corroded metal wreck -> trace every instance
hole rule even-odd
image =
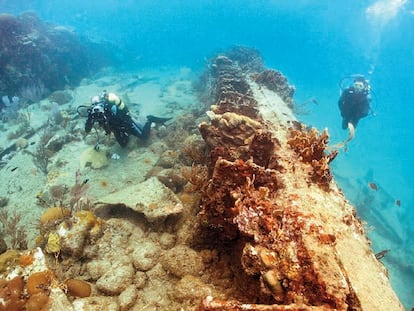
[[[230,249],[236,263],[235,273],[238,285],[243,293],[242,297],[225,300],[209,296],[204,299],[200,310],[399,310],[403,309],[388,281],[386,269],[374,256],[360,220],[356,217],[356,211],[348,202],[332,177],[329,166],[337,153],[327,153],[328,134],[326,130],[320,134],[314,129],[307,129],[296,121],[291,110],[293,89],[279,72],[269,70],[261,71],[259,58],[253,50],[235,49],[229,53],[220,55],[213,59],[206,77],[209,87],[206,91],[214,100],[209,114],[211,121],[200,124],[200,131],[209,148],[208,182],[203,192],[200,215],[202,223],[216,234],[220,243]]]

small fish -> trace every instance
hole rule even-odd
[[[378,260],[383,258],[390,250],[388,249],[381,251],[375,254],[376,259]]]
[[[89,179],[85,179],[82,184],[82,185],[86,185],[84,184],[88,183]]]
[[[398,198],[395,202],[395,203],[397,206],[401,206],[401,202]]]
[[[378,186],[373,182],[369,182],[368,185],[370,188],[376,191],[378,190]]]
[[[15,167],[11,169],[11,172],[13,172],[19,167]]]

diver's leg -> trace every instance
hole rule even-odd
[[[150,123],[155,122],[153,123],[159,124],[163,124],[172,119],[172,117],[167,118],[157,117],[156,117],[152,115],[148,115],[147,118],[147,124],[148,122]]]
[[[150,134],[151,128],[151,124],[154,123],[163,125],[166,122],[172,119],[171,117],[169,118],[165,118],[157,117],[150,115],[148,117],[147,115],[147,120],[142,129],[140,138],[141,137],[144,140],[148,139]]]
[[[345,119],[343,119],[342,122],[342,129],[344,129],[344,130],[348,128],[348,123],[349,121]]]
[[[147,121],[143,127],[142,130],[141,135],[141,139],[146,140],[149,138],[150,132],[151,130],[151,126],[152,122],[148,121]]]

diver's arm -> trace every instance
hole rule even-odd
[[[343,116],[343,109],[345,102],[344,96],[346,91],[343,91],[338,101],[338,106],[341,113],[341,116]]]
[[[90,114],[89,113],[87,120],[85,124],[85,132],[88,134],[91,130],[94,123],[94,121]]]

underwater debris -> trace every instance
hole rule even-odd
[[[122,184],[93,170],[90,182],[78,173],[72,194],[69,185],[46,186],[45,196],[50,195],[53,207],[69,209],[71,197],[81,197],[70,215],[62,215],[49,226],[43,226],[38,242],[44,251],[45,263],[42,270],[53,272],[52,281],[45,292],[32,295],[30,299],[47,302],[52,310],[105,310],[247,310],[377,310],[376,305],[368,305],[387,299],[398,309],[398,301],[385,290],[386,279],[366,242],[363,229],[352,208],[343,197],[333,181],[329,193],[313,185],[309,178],[310,164],[299,161],[299,155],[286,143],[290,136],[284,124],[275,127],[259,112],[256,116],[237,113],[239,107],[233,107],[229,114],[219,108],[210,114],[217,124],[206,122],[204,134],[208,142],[200,141],[200,135],[195,134],[191,118],[177,126],[169,138],[170,145],[160,141],[149,146],[150,151],[158,156],[167,150],[164,159],[158,163],[155,156],[142,154],[140,149],[131,152],[125,160],[153,168],[147,176],[134,179],[129,174]],[[108,192],[107,197],[100,195],[98,199],[108,204],[97,202],[98,209],[77,212],[87,194],[78,194],[91,185],[101,193]],[[206,155],[203,163],[197,163],[179,152],[185,143],[193,146],[199,143]],[[36,267],[29,256],[23,258],[18,254],[10,262],[13,269],[17,260],[25,279],[29,276],[27,271]],[[181,204],[181,212],[166,215],[176,203]],[[160,211],[159,218],[153,220],[151,213]],[[206,121],[207,117],[202,116],[196,122]],[[239,62],[232,60],[236,71]],[[240,74],[241,78],[249,79],[249,75]],[[258,87],[249,80],[251,89]],[[369,284],[380,285],[374,289]],[[79,288],[71,289],[72,283]]]

